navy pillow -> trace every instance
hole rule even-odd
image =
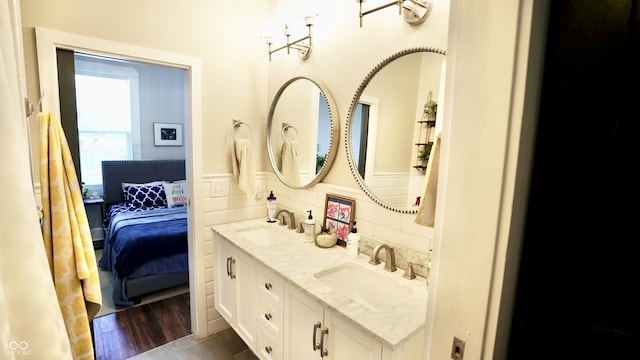
[[[166,195],[162,184],[154,185],[127,185],[123,187],[125,202],[128,205],[139,208],[142,207],[167,206]]]

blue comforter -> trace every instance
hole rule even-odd
[[[108,223],[104,244],[103,254],[99,262],[100,269],[113,272],[112,298],[117,309],[132,307],[136,303],[128,296],[126,284],[129,279],[142,277],[150,275],[188,271],[187,238],[187,207],[176,207],[174,208],[158,208],[141,211],[126,211],[113,214]]]
[[[186,207],[176,207],[172,208],[162,208],[139,212],[128,212],[116,214],[111,220],[107,229],[104,244],[103,255],[99,263],[100,269],[117,272],[120,278],[124,279],[133,273],[137,268],[154,259],[187,252],[187,218]]]

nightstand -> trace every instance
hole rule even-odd
[[[104,199],[100,197],[96,198],[87,198],[83,199],[85,209],[91,232],[94,248],[99,249],[103,248],[104,237],[103,218],[104,220],[105,208]]]

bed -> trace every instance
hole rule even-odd
[[[100,269],[113,272],[113,286],[112,297],[115,307],[119,309],[131,307],[140,302],[142,296],[173,287],[188,283],[187,218],[185,171],[185,160],[130,160],[126,161],[102,161],[103,188],[106,212],[104,220],[105,236],[103,253],[99,263]]]

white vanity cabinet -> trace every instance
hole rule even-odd
[[[285,360],[308,359],[351,360],[380,360],[382,355],[382,346],[363,331],[341,320],[330,311],[324,308],[322,304],[293,286],[285,286]]]
[[[330,269],[358,266],[371,267],[365,259],[347,259],[342,248],[322,249],[304,242],[299,234],[283,228],[266,225],[261,218],[244,222],[218,225],[213,229],[214,257],[214,300],[216,309],[260,360],[413,360],[422,358],[424,330],[419,318],[426,316],[426,285],[397,276],[399,281],[411,288],[411,292],[405,293],[395,305],[377,311],[363,303],[347,298],[315,277]],[[381,279],[389,279],[389,274],[381,269],[375,269]]]
[[[217,310],[234,329],[243,340],[251,349],[255,349],[256,344],[257,326],[256,316],[257,312],[256,275],[256,260],[251,256],[243,251],[221,236],[214,234],[214,303]]]

